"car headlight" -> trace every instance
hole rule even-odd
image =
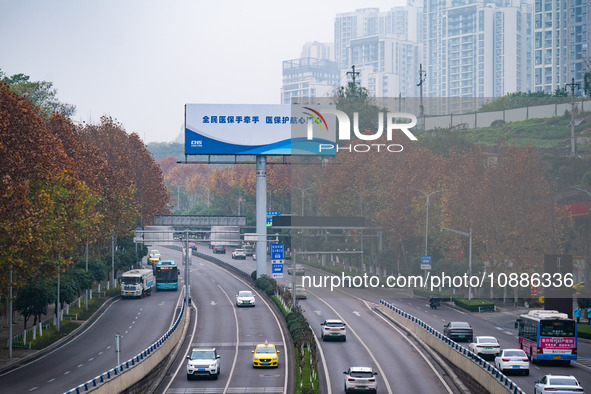
[[[214,364],[212,364],[211,363],[210,368],[215,368],[216,366],[215,362]]]

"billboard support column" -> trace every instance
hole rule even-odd
[[[266,213],[267,209],[266,198],[267,189],[266,184],[266,155],[257,155],[256,158],[256,232],[257,236],[256,251],[256,256],[257,278],[263,275],[267,275],[266,246],[267,231],[266,224]]]

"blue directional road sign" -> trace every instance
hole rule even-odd
[[[431,268],[431,256],[421,256],[421,269],[426,270],[430,270]]]
[[[272,263],[272,277],[275,278],[283,278],[283,268],[284,264],[282,263]]]
[[[276,243],[274,244],[270,244],[271,249],[270,250],[271,256],[271,260],[284,260],[284,244],[282,243]]]

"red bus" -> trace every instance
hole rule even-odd
[[[572,360],[577,360],[577,326],[575,320],[569,318],[567,314],[552,310],[533,310],[526,314],[522,314],[517,321],[518,329],[519,347],[525,351],[533,362],[537,360],[560,360],[568,363]]]

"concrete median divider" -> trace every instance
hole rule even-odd
[[[189,317],[188,309],[183,299],[181,310],[177,318],[169,330],[159,339],[143,351],[130,359],[92,379],[66,392],[66,394],[81,393],[89,392],[110,394],[124,392],[140,382],[171,354],[173,350],[182,339],[184,328],[188,321]],[[146,392],[140,389],[138,392]]]
[[[495,394],[504,394],[508,393],[519,394],[524,394],[524,391],[497,369],[480,357],[469,351],[430,326],[413,316],[405,312],[381,299],[378,309],[385,315],[414,334],[430,347],[451,363],[469,375],[490,393]]]

